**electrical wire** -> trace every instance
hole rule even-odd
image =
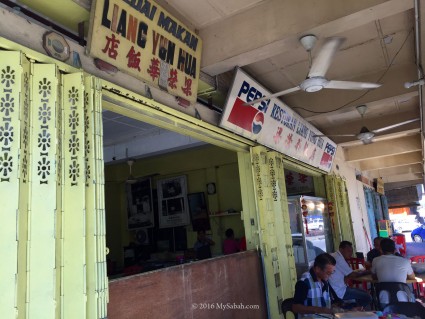
[[[315,111],[307,109],[303,107],[290,107],[293,109],[301,109],[306,111],[309,112],[317,114],[324,114],[336,111],[341,109],[345,107],[350,104],[355,102],[367,95],[371,90],[370,88],[369,90],[368,90],[358,97],[354,99],[335,109],[327,111]],[[409,37],[412,33],[413,32],[413,28],[412,28],[407,35],[401,46],[398,50],[389,64],[387,68],[383,73],[375,82],[378,83],[380,82],[389,70],[393,64],[396,58],[401,51],[405,45]]]

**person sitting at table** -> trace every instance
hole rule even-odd
[[[232,228],[230,228],[225,231],[226,238],[223,243],[223,251],[224,255],[226,255],[238,252],[240,251],[240,245],[238,241],[234,238],[234,232]]]
[[[383,238],[381,244],[382,256],[377,257],[373,260],[371,269],[372,277],[380,282],[401,282],[406,283],[406,279],[415,279],[415,275],[411,266],[410,260],[400,257],[395,255],[396,249],[394,241],[388,238]]]
[[[399,256],[395,255],[396,251],[395,242],[389,238],[383,238],[381,244],[382,256],[376,257],[372,263],[372,277],[380,282],[397,282],[406,283],[406,279],[415,279],[415,275],[412,268],[409,260]],[[401,291],[397,293],[397,299],[402,302],[407,302],[409,301],[414,302],[414,297],[411,293],[410,297],[405,292]],[[384,290],[380,292],[378,297],[382,307],[389,303],[389,293]]]
[[[294,303],[292,309],[293,312],[299,314],[313,314],[318,313],[333,314],[333,311],[331,307],[331,298],[330,287],[328,283],[328,278],[334,271],[336,262],[334,257],[327,253],[322,253],[315,257],[313,268],[312,266],[309,271],[304,273],[298,281],[295,286]]]
[[[355,300],[355,303],[346,303],[347,308],[359,307],[361,308],[369,306],[372,301],[371,295],[366,291],[360,289],[348,287],[346,283],[347,280],[356,278],[370,273],[369,271],[356,271],[355,273],[346,260],[353,256],[353,250],[352,243],[348,241],[342,241],[339,246],[339,250],[332,254],[331,255],[335,258],[336,262],[335,272],[330,276],[329,281],[338,298],[346,302],[353,300]]]
[[[194,245],[194,249],[196,253],[196,258],[199,260],[207,259],[212,257],[211,250],[210,246],[214,245],[215,243],[212,239],[208,238],[204,230],[199,230],[197,234],[197,240]]]
[[[373,241],[374,245],[374,248],[367,253],[366,266],[366,268],[370,268],[372,264],[373,259],[377,257],[381,256],[382,253],[381,252],[380,243],[382,239],[382,237],[378,237],[380,236],[376,237],[375,237]]]

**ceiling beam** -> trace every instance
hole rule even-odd
[[[280,54],[299,46],[298,39],[302,34],[315,34],[323,38],[339,34],[377,20],[389,17],[413,8],[413,1],[390,0],[385,2],[379,1],[364,1],[344,2],[343,6],[339,0],[330,0],[299,2],[276,0],[262,2],[257,6],[202,29],[199,34],[203,41],[203,47],[202,70],[211,75],[216,75],[233,69],[236,65],[242,66]],[[316,25],[312,25],[310,17],[303,20],[303,13],[311,12],[311,6],[315,4],[314,17]],[[330,6],[335,10],[327,10]],[[377,4],[370,7],[370,3]],[[225,48],[222,43],[226,43]],[[309,6],[304,9],[303,6]]]
[[[421,151],[422,147],[421,142],[419,136],[408,136],[400,138],[386,141],[379,142],[375,142],[371,144],[361,146],[357,146],[345,149],[344,152],[345,159],[347,162],[364,161],[362,160],[376,159],[397,154],[403,154],[413,152]]]
[[[422,163],[422,155],[421,151],[404,154],[395,155],[384,157],[377,161],[373,159],[361,161],[359,167],[361,171],[368,171],[405,165],[410,164]]]
[[[384,187],[385,191],[391,190],[394,189],[398,189],[416,185],[421,184],[423,184],[423,179],[416,179],[418,180],[413,180],[407,181],[390,183],[384,184]]]
[[[382,177],[384,184],[387,183],[393,183],[407,181],[417,180],[422,178],[422,173],[406,173],[408,174],[403,174],[391,176]]]
[[[385,98],[375,101],[371,101],[367,103],[368,111],[372,111],[372,110],[384,105],[388,105],[392,104],[396,102],[398,103],[402,103],[418,96],[419,94],[417,90],[414,91]],[[358,115],[357,108],[356,110],[357,105],[353,105],[348,107],[326,113],[309,116],[304,119],[310,122],[319,121],[323,119],[328,119],[333,116],[343,114],[350,113],[350,115]]]
[[[385,176],[399,175],[403,174],[412,173],[422,173],[422,165],[418,163],[415,164],[400,166],[382,169],[375,170],[368,173],[368,177],[371,179],[380,177]]]

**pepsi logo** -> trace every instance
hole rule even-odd
[[[252,123],[252,131],[254,134],[258,134],[261,130],[264,124],[264,113],[260,111],[255,115],[255,116]]]

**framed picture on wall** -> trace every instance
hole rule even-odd
[[[161,180],[157,182],[159,217],[159,228],[164,228],[182,226],[190,224],[190,220],[187,197],[187,185],[186,176],[180,176]]]
[[[203,192],[188,194],[188,199],[189,209],[192,225],[194,231],[205,230],[211,230],[210,223],[205,196]]]
[[[154,214],[152,202],[152,194],[151,181],[150,177],[145,179],[142,179],[133,184],[126,184],[127,203],[128,225],[128,229],[133,230],[131,229],[148,228],[154,226]]]

